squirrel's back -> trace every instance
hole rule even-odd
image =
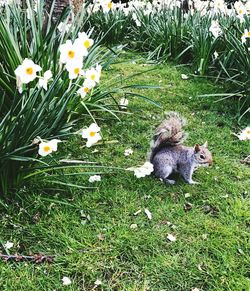
[[[156,128],[153,139],[151,143],[151,149],[149,159],[151,163],[154,157],[157,153],[159,151],[164,147],[173,147],[182,144],[185,139],[186,139],[187,135],[184,131],[183,128],[186,124],[186,120],[179,113],[175,112],[167,112],[165,118],[160,125]]]

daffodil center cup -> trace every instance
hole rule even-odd
[[[80,70],[79,68],[75,68],[74,71],[75,74],[79,74]]]
[[[83,87],[85,88],[83,89],[85,93],[87,93],[91,90],[87,87]]]
[[[51,147],[47,145],[45,147],[44,145],[44,149],[43,147],[44,152],[49,152],[51,149]]]
[[[68,57],[70,58],[74,58],[75,54],[75,52],[71,50],[69,51],[68,52]]]
[[[108,6],[108,9],[111,9],[112,7],[112,2],[109,2],[107,6]]]
[[[27,68],[26,69],[26,74],[31,75],[33,74],[33,68],[31,67]]]
[[[85,40],[84,43],[85,48],[87,48],[87,50],[90,46],[90,41],[89,40]]]
[[[91,77],[92,80],[95,80],[95,74],[92,74]]]
[[[89,133],[90,137],[94,137],[96,134],[96,132],[91,132]]]

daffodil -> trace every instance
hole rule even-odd
[[[65,44],[63,44],[59,47],[60,55],[60,62],[64,64],[77,60],[82,62],[83,56],[83,51],[78,47],[74,44],[73,44],[71,40],[67,40]]]
[[[31,60],[26,58],[21,65],[19,65],[15,71],[15,75],[16,75],[18,82],[20,88],[21,84],[27,84],[34,80],[37,76],[37,72],[41,71],[43,69],[38,65],[37,65]]]
[[[244,14],[245,16],[248,12],[246,8],[242,2],[240,1],[236,1],[234,5],[235,10],[236,10],[237,15],[237,19],[238,17],[242,23],[244,20]]]
[[[240,140],[250,140],[250,127],[247,127],[241,131],[239,135],[237,135]]]
[[[41,142],[39,145],[39,149],[38,154],[42,156],[46,156],[52,153],[53,152],[57,151],[57,146],[60,141],[61,143],[61,141],[57,139],[53,139],[53,140],[46,142]]]
[[[218,36],[221,35],[222,31],[220,27],[219,22],[216,20],[212,20],[211,25],[209,29],[209,30],[213,35],[216,38],[220,37]]]
[[[86,147],[91,147],[92,145],[96,143],[100,140],[102,139],[100,133],[99,134],[100,128],[97,124],[93,123],[87,129],[83,129],[82,133],[82,137],[87,139]]]
[[[77,91],[81,96],[83,98],[88,94],[93,87],[93,82],[90,82],[90,81],[86,79],[84,82],[82,87]]]
[[[82,69],[82,67],[83,65],[81,60],[75,60],[71,62],[69,62],[66,64],[66,68],[69,74],[69,79],[76,79],[79,75],[83,75],[84,73]]]
[[[47,70],[44,74],[44,76],[39,79],[39,86],[43,88],[43,89],[47,91],[47,88],[48,82],[52,77],[53,76],[51,71],[49,70]]]
[[[242,44],[246,43],[246,39],[249,38],[250,38],[250,30],[249,32],[246,28],[244,31],[244,33],[241,38]]]
[[[83,52],[83,56],[87,56],[88,54],[88,49],[94,44],[94,40],[90,38],[89,37],[85,32],[80,32],[78,33],[78,37],[75,41],[75,45],[80,48]]]
[[[100,3],[103,10],[103,12],[107,13],[108,12],[112,9],[113,5],[112,1],[110,0],[101,0]]]
[[[87,80],[93,83],[93,86],[95,86],[97,82],[98,84],[100,81],[101,71],[102,67],[99,65],[97,65],[96,68],[92,68],[88,70],[85,72],[85,76]]]
[[[70,23],[64,22],[60,22],[58,26],[57,25],[57,29],[62,33],[64,32],[68,33],[72,26],[72,24]]]

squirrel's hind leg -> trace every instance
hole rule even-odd
[[[170,184],[172,185],[176,183],[176,181],[171,179],[168,179],[168,178],[171,174],[173,172],[173,168],[170,166],[165,166],[164,168],[164,172],[162,176],[163,176],[163,180],[166,184]]]

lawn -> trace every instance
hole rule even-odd
[[[250,175],[248,166],[240,162],[250,152],[249,141],[240,141],[232,134],[240,131],[236,117],[236,103],[229,99],[217,103],[215,98],[202,97],[198,95],[223,92],[222,86],[211,84],[208,80],[191,77],[187,80],[182,80],[181,73],[192,73],[189,69],[182,67],[177,68],[172,65],[149,65],[139,55],[124,55],[119,64],[113,65],[105,74],[105,78],[112,78],[119,74],[126,76],[147,71],[135,76],[127,82],[136,84],[161,85],[159,89],[137,91],[158,103],[162,107],[158,107],[139,98],[130,99],[128,114],[120,114],[121,122],[108,115],[99,114],[97,119],[104,135],[104,142],[90,148],[84,147],[85,142],[75,135],[70,141],[59,145],[58,158],[62,150],[70,158],[94,161],[112,167],[126,168],[143,164],[146,158],[153,131],[163,118],[165,111],[178,111],[188,119],[188,125],[186,129],[189,134],[187,144],[203,143],[207,140],[214,157],[214,163],[211,168],[199,169],[194,176],[194,180],[199,181],[200,185],[188,185],[180,178],[175,186],[167,186],[152,176],[138,179],[131,172],[123,170],[114,170],[110,173],[102,174],[102,181],[95,184],[98,188],[88,191],[80,189],[50,190],[35,180],[1,204],[1,218],[0,237],[3,245],[6,241],[13,241],[15,246],[8,252],[28,255],[38,253],[55,256],[52,264],[35,264],[28,262],[0,262],[0,282],[1,290],[91,290],[191,290],[195,288],[202,290],[249,290],[249,189]],[[94,186],[88,182],[88,177],[76,176],[73,182],[83,185]],[[73,281],[70,286],[62,286],[62,279],[65,275]],[[132,147],[134,153],[128,157],[124,156],[124,150]],[[176,236],[176,241],[172,242],[167,239],[168,233]],[[152,214],[151,221],[144,212],[146,207]],[[101,280],[102,285],[95,285],[97,279]]]

